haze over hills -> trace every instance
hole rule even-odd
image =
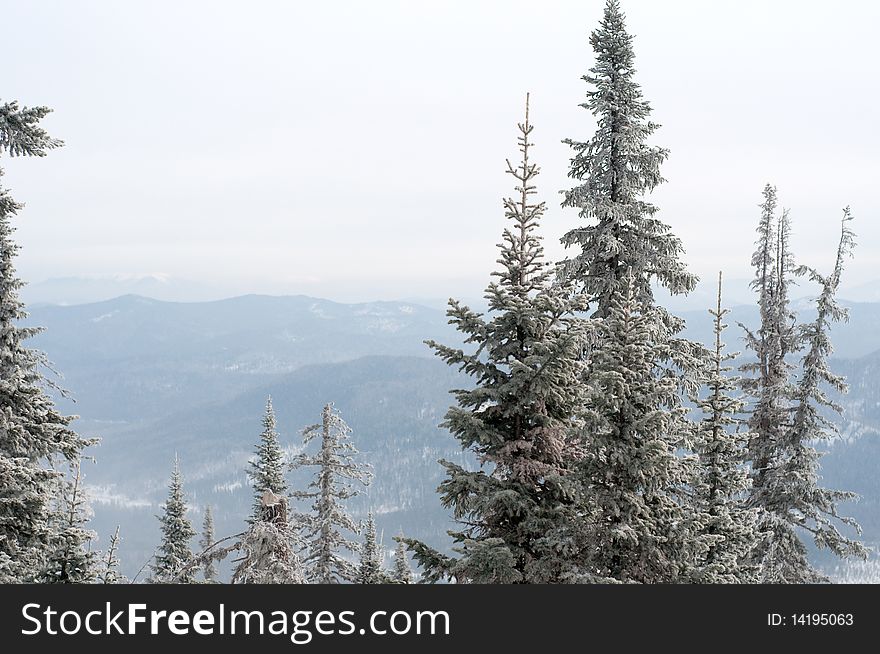
[[[93,275],[52,278],[26,285],[22,291],[22,298],[32,307],[43,305],[71,305],[106,301],[125,295],[136,295],[166,302],[207,302],[247,294],[243,284],[227,283],[208,283],[184,279],[163,273]],[[698,311],[714,305],[716,289],[715,276],[702,279],[695,290],[686,296],[670,296],[659,288],[657,294],[658,301],[674,311]],[[846,286],[841,289],[840,298],[855,303],[867,303],[880,302],[880,280]],[[725,305],[730,307],[752,304],[754,298],[747,279],[726,278],[724,282]],[[413,296],[404,298],[400,301],[445,311],[448,298],[439,296]],[[273,295],[295,295],[288,285],[278,282],[266,282],[259,293]],[[478,292],[469,297],[462,297],[461,300],[474,307],[482,307],[486,304]],[[804,280],[799,280],[800,284],[794,291],[795,297],[811,295],[812,289]]]
[[[368,494],[354,504],[358,513],[375,510],[388,547],[399,530],[445,548],[450,520],[434,491],[442,476],[438,458],[463,459],[456,440],[438,426],[451,400],[448,390],[469,382],[434,358],[423,342],[427,337],[453,345],[461,342],[441,310],[407,302],[340,303],[303,296],[245,296],[204,303],[167,302],[129,295],[94,304],[33,307],[30,322],[48,328],[33,344],[47,352],[77,402],[63,409],[80,415],[78,430],[103,439],[93,453],[98,463],[85,469],[95,497],[95,526],[105,539],[117,523],[122,525],[124,570],[132,576],[149,557],[159,537],[155,515],[163,499],[172,458],[179,453],[194,513],[208,503],[215,507],[219,533],[236,533],[251,504],[245,465],[258,436],[266,396],[272,394],[284,444],[293,452],[300,447],[299,429],[318,420],[323,403],[333,400],[353,430],[353,441],[375,467],[376,479]],[[880,486],[875,473],[880,457],[880,392],[875,381],[880,373],[880,335],[874,327],[880,317],[880,304],[850,304],[851,320],[833,331],[839,357],[833,366],[851,379],[843,438],[822,462],[827,485],[858,491],[864,500],[845,509],[863,521],[866,541],[880,544]],[[691,338],[707,342],[711,333],[707,311],[683,311]],[[756,311],[741,305],[728,316],[730,349],[742,349],[736,322],[754,323]]]
[[[60,305],[70,305],[99,302],[130,294],[166,301],[181,302],[207,301],[226,297],[231,294],[216,286],[173,277],[162,273],[145,274],[94,275],[88,276],[52,278],[27,285],[22,292],[23,299],[31,306],[51,304]]]

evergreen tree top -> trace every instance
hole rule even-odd
[[[395,583],[404,584],[409,584],[413,582],[413,575],[406,552],[406,542],[402,534],[396,537],[397,543],[394,554],[394,566],[392,578]]]
[[[517,198],[504,198],[505,217],[514,223],[513,229],[506,228],[503,233],[503,243],[499,245],[500,257],[496,262],[502,265],[502,270],[491,274],[500,278],[500,285],[521,297],[539,289],[549,274],[543,255],[541,240],[536,231],[546,207],[544,202],[534,203],[529,199],[537,192],[533,181],[540,171],[539,167],[530,161],[529,155],[532,144],[529,138],[534,128],[529,119],[529,93],[526,97],[524,122],[516,124],[520,133],[517,140],[521,158],[516,168],[507,160],[507,172],[517,180],[516,190]],[[498,297],[490,291],[488,299],[494,300]]]
[[[119,564],[118,553],[119,544],[121,540],[120,535],[120,528],[118,525],[110,539],[107,551],[102,560],[100,569],[97,580],[103,584],[110,584],[123,583],[127,580],[118,571]]]
[[[93,514],[83,487],[80,461],[71,464],[70,479],[60,479],[60,496],[50,518],[51,535],[49,541],[50,547],[46,564],[43,574],[43,580],[48,583],[89,583],[97,579],[97,553],[91,549],[91,542],[96,539],[96,534],[85,526]]]
[[[280,439],[276,428],[277,424],[271,396],[268,396],[262,423],[263,428],[260,435],[260,439],[255,449],[255,457],[248,463],[248,473],[252,481],[254,490],[253,513],[250,520],[259,520],[261,513],[261,499],[264,493],[271,492],[277,495],[286,495],[288,486],[285,476],[285,469],[287,465],[286,457],[280,443]]]
[[[648,145],[647,141],[659,126],[650,120],[651,109],[635,79],[633,37],[627,32],[619,1],[607,0],[600,26],[591,34],[590,41],[596,57],[594,65],[583,79],[589,86],[586,102],[581,105],[596,117],[597,131],[588,141],[566,140],[573,152],[568,175],[578,183],[565,193],[563,206],[579,208],[580,218],[588,223],[570,230],[561,238],[566,247],[579,246],[581,251],[564,261],[563,274],[565,279],[577,282],[596,305],[595,316],[606,316],[615,286],[620,286],[627,275],[633,275],[637,300],[644,304],[653,303],[652,283],[656,281],[673,294],[688,293],[695,287],[697,280],[679,259],[685,248],[668,226],[654,216],[659,210],[644,197],[664,181],[659,168],[669,153],[665,148]]]
[[[358,545],[347,537],[346,533],[359,534],[359,527],[346,509],[345,501],[359,494],[361,486],[367,486],[372,478],[371,467],[356,460],[357,451],[349,437],[351,430],[330,402],[322,409],[322,423],[305,427],[303,434],[305,445],[320,437],[320,448],[315,454],[301,453],[292,459],[290,466],[296,468],[307,466],[317,468],[307,490],[293,490],[293,498],[313,500],[310,513],[301,513],[296,516],[303,528],[306,550],[303,560],[310,580],[316,583],[335,583],[355,580],[358,570],[340,551],[345,550],[355,553],[359,550]]]
[[[163,507],[163,512],[159,517],[162,539],[153,567],[155,579],[160,582],[175,579],[182,583],[190,583],[194,580],[195,570],[186,567],[186,572],[178,577],[178,573],[191,562],[193,556],[189,542],[197,534],[186,514],[187,510],[183,487],[183,481],[180,469],[179,459],[176,455],[169,484],[168,496]]]
[[[386,582],[383,567],[383,553],[378,542],[374,517],[371,510],[363,527],[364,539],[360,549],[360,562],[357,575],[357,582],[361,584],[377,584]]]

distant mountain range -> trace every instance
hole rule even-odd
[[[104,301],[125,295],[132,294],[159,300],[177,302],[186,301],[190,302],[205,301],[226,297],[231,294],[215,286],[178,278],[160,273],[146,274],[95,275],[90,276],[54,278],[26,285],[22,292],[22,297],[31,306],[51,304],[58,305],[71,305]]]
[[[450,520],[434,491],[443,474],[437,458],[465,459],[455,440],[438,426],[451,400],[448,390],[469,382],[434,358],[423,342],[427,337],[453,345],[461,342],[441,310],[409,302],[338,303],[304,296],[246,296],[204,303],[167,302],[129,295],[102,302],[70,306],[34,306],[29,322],[48,328],[33,344],[47,352],[77,402],[63,408],[79,415],[78,430],[103,438],[86,473],[95,498],[95,526],[105,540],[116,524],[122,524],[124,569],[131,576],[147,561],[160,536],[154,516],[165,496],[165,484],[175,452],[180,455],[195,518],[206,503],[215,507],[219,533],[235,533],[249,509],[251,499],[244,468],[258,435],[266,396],[272,394],[285,446],[294,452],[300,445],[299,429],[318,420],[323,403],[334,401],[353,430],[353,440],[376,470],[376,482],[354,506],[359,513],[374,509],[387,547],[399,530],[445,548]],[[829,485],[861,492],[863,501],[846,509],[863,521],[866,541],[880,544],[880,481],[876,473],[880,452],[880,334],[874,327],[880,318],[880,304],[850,304],[851,320],[833,332],[839,355],[833,366],[850,377],[852,392],[845,400],[847,411],[843,438],[824,460],[822,474]],[[702,310],[683,312],[691,337],[708,343],[711,333],[710,315]],[[741,349],[736,322],[755,323],[755,310],[742,305],[730,313],[728,339],[731,349]]]
[[[211,284],[185,279],[162,273],[141,274],[91,275],[53,278],[29,284],[22,290],[22,298],[32,307],[43,305],[71,305],[106,301],[125,295],[136,295],[156,300],[172,302],[203,302],[224,299],[241,292],[229,284]],[[701,310],[715,305],[716,281],[714,277],[700,280],[696,289],[686,296],[670,296],[661,289],[657,289],[658,302],[676,311]],[[746,279],[730,278],[724,281],[725,305],[730,307],[753,304],[753,294]],[[869,303],[880,302],[880,279],[843,288],[840,297],[854,303]],[[447,297],[414,297],[404,298],[405,302],[442,310],[446,305]],[[797,280],[801,283],[795,290],[795,297],[810,296],[815,290],[804,280]],[[289,295],[289,289],[273,283],[265,290],[271,294]],[[463,298],[474,307],[485,306],[481,297]]]

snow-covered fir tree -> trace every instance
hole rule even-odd
[[[587,454],[581,467],[581,528],[571,540],[580,564],[577,580],[607,579],[650,582],[680,580],[692,563],[685,554],[685,516],[681,496],[692,460],[678,455],[692,429],[681,399],[697,392],[702,381],[706,349],[680,336],[685,322],[656,304],[653,291],[657,285],[672,294],[689,293],[698,280],[682,263],[683,245],[645,197],[664,181],[660,168],[669,151],[648,143],[658,126],[650,120],[651,109],[635,79],[633,42],[618,0],[607,0],[600,25],[590,37],[596,61],[583,80],[590,86],[584,106],[594,116],[598,129],[588,141],[567,140],[573,152],[568,175],[576,184],[566,192],[563,206],[579,209],[581,224],[564,235],[562,243],[576,252],[562,263],[561,279],[577,288],[587,298],[597,328],[582,354],[588,368],[580,383],[588,393],[582,411],[586,419],[581,442]]]
[[[267,399],[263,423],[263,429],[255,453],[255,458],[249,462],[249,469],[248,473],[252,483],[254,496],[252,521],[258,519],[262,511],[261,501],[264,493],[268,491],[278,495],[286,495],[288,488],[285,476],[286,461],[276,429],[276,419],[271,397]]]
[[[215,543],[216,539],[212,507],[209,505],[205,507],[203,521],[201,538],[199,544],[203,551],[207,550]],[[202,568],[204,580],[209,583],[215,583],[217,572],[215,560],[208,558]]]
[[[841,526],[860,534],[860,527],[853,519],[840,515],[838,508],[839,503],[856,498],[854,493],[820,487],[819,468],[820,454],[813,445],[832,440],[838,435],[838,427],[827,414],[842,414],[842,408],[827,394],[828,390],[843,394],[847,389],[846,381],[828,368],[827,359],[834,350],[829,333],[833,324],[847,318],[846,310],[837,303],[836,297],[846,260],[851,257],[855,242],[849,224],[851,215],[848,207],[844,212],[835,264],[831,274],[826,276],[807,266],[800,266],[794,271],[819,285],[820,292],[816,300],[816,313],[814,321],[798,326],[796,335],[802,354],[799,379],[791,384],[795,390],[790,396],[789,419],[763,480],[764,493],[760,498],[763,502],[771,540],[762,552],[761,569],[764,580],[785,583],[804,583],[828,580],[811,566],[798,534],[806,533],[819,549],[828,549],[840,557],[867,557],[867,550],[863,544],[841,531]]]
[[[489,583],[555,582],[572,573],[566,552],[569,535],[565,531],[573,504],[575,480],[569,473],[578,448],[574,416],[581,403],[585,322],[574,315],[586,306],[567,286],[554,284],[555,271],[545,262],[538,227],[546,205],[533,199],[539,167],[531,160],[531,125],[527,97],[525,121],[518,125],[520,161],[515,167],[508,162],[508,173],[516,180],[515,197],[504,200],[505,216],[511,225],[503,230],[498,270],[485,293],[490,308],[486,317],[453,300],[446,313],[473,351],[427,342],[446,363],[467,373],[475,381],[473,389],[453,391],[458,404],[449,409],[442,425],[458,439],[463,447],[475,453],[484,467],[473,471],[448,461],[441,461],[447,474],[439,489],[442,504],[451,510],[464,529],[452,534],[458,558],[450,558],[417,541],[405,539],[429,582],[451,577],[460,582]]]
[[[761,581],[771,583],[799,583],[825,581],[825,577],[812,567],[801,535],[811,537],[818,548],[827,548],[839,556],[865,556],[865,546],[842,532],[840,527],[859,533],[858,524],[838,513],[838,503],[855,498],[851,493],[826,489],[819,486],[819,457],[814,443],[836,437],[836,427],[827,414],[842,410],[827,394],[827,388],[839,393],[846,391],[846,382],[826,367],[832,348],[829,331],[834,323],[846,318],[846,313],[835,300],[846,259],[851,256],[855,240],[848,224],[852,216],[846,209],[834,270],[827,277],[806,266],[795,267],[789,244],[791,226],[787,210],[778,215],[776,189],[769,185],[765,186],[757,247],[752,262],[756,272],[752,285],[758,296],[761,323],[757,330],[746,329],[746,342],[754,358],[742,367],[748,375],[742,384],[751,401],[749,456],[751,461],[753,483],[750,504],[760,510],[760,531],[764,533],[753,556]],[[804,275],[820,287],[814,322],[799,325],[790,304],[790,289],[795,275]],[[802,351],[799,367],[791,360]]]
[[[377,540],[376,527],[372,511],[370,511],[363,527],[364,540],[360,548],[360,559],[357,574],[356,583],[363,584],[379,584],[387,582],[383,564],[383,553]]]
[[[368,465],[355,461],[358,453],[350,440],[351,430],[331,404],[326,404],[322,412],[322,422],[303,429],[304,442],[307,446],[313,440],[320,440],[320,450],[314,454],[301,453],[292,460],[291,468],[316,467],[313,480],[308,484],[308,490],[293,490],[292,496],[300,500],[312,500],[311,511],[297,515],[298,523],[302,525],[305,543],[303,562],[309,582],[325,584],[356,581],[357,567],[343,553],[357,553],[360,547],[346,534],[358,534],[358,526],[347,511],[345,502],[359,493],[357,486],[367,486],[373,478]]]
[[[772,501],[766,495],[769,476],[783,446],[783,435],[790,421],[789,399],[793,393],[791,379],[794,369],[789,357],[799,348],[795,326],[795,316],[790,307],[789,291],[792,282],[793,262],[788,242],[790,223],[787,210],[777,217],[777,191],[769,183],[764,189],[758,231],[757,248],[751,260],[756,273],[751,285],[758,298],[760,325],[756,331],[744,327],[746,344],[754,357],[741,367],[745,375],[742,381],[743,389],[751,399],[749,455],[753,475],[752,504],[767,509]]]
[[[584,457],[580,466],[585,497],[580,526],[581,581],[613,580],[625,582],[656,583],[682,581],[691,573],[692,561],[688,553],[689,513],[682,494],[692,475],[692,460],[676,453],[686,445],[693,426],[682,403],[683,389],[678,365],[691,368],[685,376],[692,376],[698,361],[676,361],[676,349],[662,323],[662,317],[654,306],[643,306],[634,281],[612,295],[607,316],[597,325],[602,346],[590,352],[587,397],[584,406]]]
[[[98,555],[92,548],[92,544],[96,539],[96,534],[85,527],[93,514],[83,487],[80,462],[72,466],[70,478],[58,480],[59,496],[50,518],[50,535],[47,559],[40,580],[45,583],[92,583],[98,575]]]
[[[392,582],[399,584],[409,584],[413,583],[413,574],[410,566],[405,543],[401,534],[397,539],[398,543],[393,556]]]
[[[592,113],[599,127],[589,141],[566,140],[573,151],[568,174],[577,184],[566,193],[563,206],[577,208],[584,224],[566,233],[561,242],[581,250],[564,262],[564,278],[576,281],[593,303],[595,316],[603,317],[609,313],[611,299],[625,279],[632,279],[634,299],[647,306],[653,302],[652,284],[657,283],[673,294],[687,293],[695,287],[697,280],[679,259],[684,247],[667,225],[656,217],[658,208],[646,200],[644,196],[664,181],[659,168],[668,155],[667,149],[649,145],[648,140],[659,125],[650,121],[651,108],[635,79],[633,38],[626,30],[619,0],[607,0],[600,27],[591,34],[590,42],[596,56],[595,64],[583,79],[590,87],[583,107]]]
[[[751,484],[745,464],[749,434],[743,427],[742,419],[745,403],[737,393],[741,381],[730,374],[733,368],[729,363],[739,354],[726,352],[723,337],[725,328],[724,317],[730,311],[722,307],[722,277],[719,273],[716,309],[710,311],[714,325],[714,346],[710,360],[705,394],[695,402],[703,416],[696,428],[692,449],[699,458],[692,484],[694,530],[691,541],[695,554],[693,581],[700,583],[750,583],[756,580],[751,555],[759,536],[757,529],[757,511],[745,506],[744,500]]]
[[[97,577],[98,583],[107,584],[115,584],[124,583],[126,580],[124,576],[120,574],[119,568],[120,563],[118,557],[118,552],[120,540],[120,529],[118,525],[111,537],[107,551],[103,556],[100,565]]]
[[[26,346],[27,340],[39,333],[40,329],[21,325],[27,315],[18,294],[24,283],[17,277],[13,262],[19,248],[12,239],[14,229],[11,222],[22,206],[0,185],[0,487],[2,494],[0,505],[0,581],[33,581],[45,565],[52,533],[50,527],[51,502],[59,476],[52,467],[65,463],[75,464],[90,441],[80,438],[70,427],[73,417],[60,414],[46,391],[53,384],[43,376],[46,360],[43,354]],[[0,155],[23,156],[43,156],[51,149],[62,145],[61,141],[51,138],[38,123],[50,110],[44,107],[21,107],[15,102],[0,103]],[[4,171],[0,167],[0,183]]]
[[[305,583],[304,569],[297,551],[302,546],[291,525],[287,498],[266,490],[261,499],[260,517],[252,522],[235,547],[241,554],[238,564],[233,572],[232,584],[300,584]]]
[[[809,562],[806,548],[788,518],[783,494],[779,494],[780,486],[791,482],[782,478],[782,464],[787,458],[786,433],[791,427],[792,408],[791,399],[795,393],[793,356],[801,346],[797,335],[796,317],[790,306],[790,289],[793,282],[794,265],[789,243],[790,221],[788,210],[778,211],[777,189],[769,184],[764,187],[756,248],[751,261],[756,274],[751,285],[757,296],[760,322],[757,330],[744,329],[747,348],[752,352],[752,359],[744,364],[742,386],[750,401],[748,454],[751,466],[752,487],[749,505],[759,510],[758,529],[762,536],[753,551],[753,563],[761,583],[797,583],[805,581],[818,581]]]
[[[839,515],[838,503],[857,498],[854,493],[823,488],[819,485],[819,459],[821,455],[812,445],[819,442],[828,442],[839,436],[839,427],[825,412],[840,416],[844,409],[826,394],[828,390],[843,394],[848,390],[846,380],[829,369],[828,358],[834,351],[829,332],[833,325],[848,318],[847,310],[838,304],[837,296],[846,260],[851,257],[855,244],[854,234],[849,226],[852,216],[848,206],[843,213],[840,238],[834,267],[830,275],[823,275],[813,268],[801,265],[796,271],[820,286],[814,321],[801,326],[798,335],[804,351],[800,366],[801,370],[794,397],[794,413],[786,439],[788,455],[781,468],[780,480],[789,480],[782,489],[788,496],[786,503],[791,523],[810,534],[818,548],[832,550],[837,556],[866,558],[868,552],[863,544],[841,533],[837,527],[842,524],[861,534],[860,526],[853,519]]]
[[[190,541],[197,534],[187,516],[187,509],[179,463],[179,459],[175,457],[167,499],[163,507],[162,515],[158,516],[160,523],[162,539],[152,567],[153,579],[154,583],[193,583],[195,579],[196,569],[188,565],[194,557],[190,547]]]

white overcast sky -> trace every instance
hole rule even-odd
[[[595,129],[591,116],[577,105],[586,97],[581,77],[593,62],[587,37],[601,16],[603,0],[510,2],[393,2],[35,1],[4,5],[0,99],[54,107],[44,125],[68,144],[44,159],[3,159],[4,181],[27,206],[18,221],[19,271],[29,281],[80,275],[160,273],[222,286],[231,292],[304,293],[345,300],[478,294],[486,283],[504,222],[500,199],[512,189],[503,161],[515,155],[515,126],[530,90],[540,196],[550,205],[542,230],[550,256],[561,256],[558,237],[578,222],[575,211],[559,209],[559,190],[568,186],[566,137],[585,140]],[[794,243],[800,261],[825,266],[831,260],[841,207],[852,204],[860,246],[849,284],[873,281],[880,256],[879,131],[877,124],[880,3],[864,1],[623,0],[630,30],[636,35],[637,76],[660,124],[653,143],[671,148],[664,185],[652,197],[686,246],[689,265],[701,276],[747,277],[762,186],[773,181],[795,221]]]

